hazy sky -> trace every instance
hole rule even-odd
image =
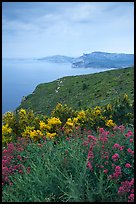
[[[59,54],[76,57],[81,55],[84,53],[89,53],[95,51],[115,52],[134,53],[134,2],[16,2],[2,2],[2,54],[3,58],[22,58],[41,57]]]

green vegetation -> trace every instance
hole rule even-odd
[[[36,89],[34,93],[28,96],[26,101],[23,102],[18,111],[5,113],[2,118],[2,201],[5,202],[134,202],[134,118],[133,81],[134,77],[133,68],[127,68],[125,69],[115,70],[97,74],[72,77],[65,77],[59,80],[46,84],[40,84]],[[89,101],[90,95],[93,95],[94,99]],[[26,106],[27,110],[21,108]]]
[[[26,109],[31,109],[35,111],[33,112],[49,115],[55,107],[57,103],[66,104],[77,110],[84,109],[91,107],[94,107],[98,105],[102,106],[112,101],[116,98],[122,96],[125,92],[132,101],[133,99],[134,95],[134,69],[133,67],[127,68],[107,71],[99,73],[92,74],[79,76],[72,76],[64,77],[55,81],[48,83],[39,84],[33,93],[27,96],[25,101],[22,101],[21,105],[17,109],[23,108]]]

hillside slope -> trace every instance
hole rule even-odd
[[[89,107],[93,107],[97,105],[102,105],[106,104],[125,93],[127,93],[131,100],[133,99],[134,89],[134,69],[132,66],[131,68],[127,68],[107,71],[93,74],[78,76],[70,76],[59,79],[52,82],[48,83],[39,84],[36,88],[34,92],[26,97],[26,98],[17,109],[23,108],[28,109],[33,109],[37,113],[50,114],[53,109],[57,104],[59,102],[65,105],[65,103],[78,110],[84,108],[82,109]]]

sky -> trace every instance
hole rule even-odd
[[[36,58],[54,55],[64,55],[74,57],[78,57],[85,53],[90,53],[96,51],[100,51],[116,53],[134,53],[134,2],[2,2],[2,58]]]

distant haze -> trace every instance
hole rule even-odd
[[[78,57],[85,53],[90,53],[94,51],[101,51],[115,53],[134,53],[134,2],[2,2],[2,58],[38,58],[55,55],[64,55],[72,57]]]

